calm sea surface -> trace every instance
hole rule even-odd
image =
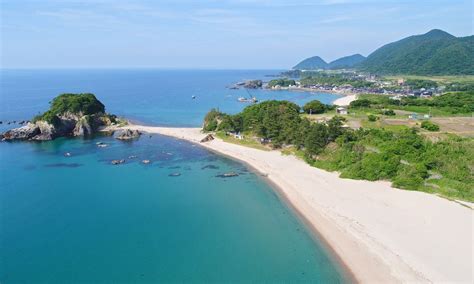
[[[241,164],[219,156],[189,143],[157,135],[147,135],[127,144],[109,137],[99,136],[86,139],[61,139],[40,143],[0,143],[0,283],[86,283],[215,282],[307,282],[338,283],[346,281],[340,268],[321,245],[278,197],[262,178]],[[229,90],[224,87],[241,80],[257,78],[269,80],[265,75],[279,73],[271,71],[136,70],[0,70],[0,118],[2,131],[17,125],[6,125],[5,121],[28,119],[48,108],[48,102],[58,94],[68,92],[92,92],[106,105],[107,111],[152,125],[199,126],[205,113],[212,107],[231,113],[239,112],[246,104],[237,102],[237,97],[250,95],[244,90]],[[286,99],[302,104],[314,98],[330,104],[337,96],[328,94],[316,94],[281,91],[250,90],[250,94],[261,100]],[[218,175],[230,171],[239,172],[239,177],[221,179]],[[114,166],[109,162],[114,159],[126,159],[125,164]],[[99,141],[108,144],[104,149],[96,146]],[[152,162],[147,165],[140,163],[144,158]],[[66,151],[73,155],[65,158]]]

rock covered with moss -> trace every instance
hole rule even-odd
[[[87,93],[83,94],[62,94],[52,100],[50,109],[44,113],[35,117],[33,122],[19,128],[11,129],[4,133],[2,140],[36,140],[41,141],[52,140],[58,137],[71,136],[84,136],[93,134],[102,127],[116,123],[116,116],[105,113],[105,107],[93,94]]]

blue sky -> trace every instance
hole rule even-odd
[[[1,32],[1,66],[5,68],[51,67],[55,68],[122,67],[199,68],[242,69],[289,68],[305,57],[319,55],[327,61],[355,53],[368,54],[384,44],[410,35],[424,33],[434,28],[442,29],[457,36],[473,35],[473,1],[451,0],[417,1],[321,0],[154,0],[0,0],[1,6],[0,28]]]

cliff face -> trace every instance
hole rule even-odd
[[[29,123],[24,126],[6,131],[3,135],[2,140],[6,141],[17,140],[30,140],[43,141],[52,140],[58,137],[62,137],[67,136],[71,137],[80,136],[86,136],[95,133],[100,127],[112,124],[112,120],[110,116],[105,114],[84,115],[81,113],[78,114],[66,113],[62,115],[57,115],[58,119],[54,124],[40,120],[33,123]]]

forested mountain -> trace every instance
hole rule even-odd
[[[383,46],[372,53],[367,58],[358,68],[364,71],[368,71],[373,73],[388,74],[404,74],[427,75],[447,75],[474,74],[474,36],[459,38],[441,30],[433,30],[425,34],[408,37],[398,41]]]
[[[362,62],[367,58],[359,54],[354,54],[354,55],[342,57],[329,63],[329,69],[336,69],[351,68]]]
[[[438,29],[434,29],[425,34],[412,36],[385,45],[377,49],[366,58],[359,54],[343,57],[328,64],[318,56],[312,57],[304,60],[293,68],[297,70],[335,69],[352,68],[373,73],[380,74],[433,75],[474,75],[474,36],[462,37],[456,37],[444,31]]]
[[[292,68],[298,70],[312,70],[325,69],[328,67],[328,63],[327,63],[322,59],[318,56],[316,56],[305,59]]]

